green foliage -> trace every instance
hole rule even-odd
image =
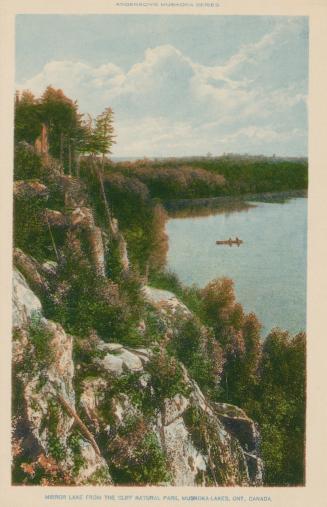
[[[36,314],[30,320],[28,328],[28,336],[34,348],[33,353],[33,359],[37,362],[38,368],[44,366],[48,365],[52,360],[53,355],[50,349],[50,341],[52,337],[51,332],[47,329],[45,325],[42,321],[40,316]]]
[[[176,356],[187,368],[190,375],[199,385],[202,390],[207,393],[214,390],[217,386],[217,378],[215,377],[214,358],[208,354],[205,340],[201,333],[201,324],[194,319],[190,319],[179,322],[178,330],[172,341],[168,346],[168,350]]]
[[[110,168],[122,176],[137,179],[144,184],[149,190],[151,197],[165,200],[204,197],[224,194],[224,188],[225,182],[224,177],[218,174],[214,174],[201,168],[197,168],[186,166],[177,162],[175,165],[157,165],[156,163],[148,162],[143,163],[139,161],[136,163],[129,163],[115,164]]]
[[[15,146],[14,159],[14,179],[17,180],[40,178],[43,172],[42,167],[42,162],[40,156],[35,153],[34,150],[22,144],[18,144]]]
[[[113,175],[109,174],[104,176],[104,180],[105,190],[114,215],[118,220],[120,230],[124,236],[128,246],[129,258],[133,265],[143,273],[153,248],[153,240],[154,230],[153,226],[154,214],[154,209],[153,205],[148,199],[148,192],[146,187],[135,178],[126,178],[120,175]]]
[[[137,331],[137,325],[142,314],[142,300],[140,294],[139,280],[131,275],[122,280],[119,286],[108,279],[98,275],[92,265],[87,260],[87,253],[82,250],[78,253],[71,248],[69,240],[63,252],[64,261],[60,266],[56,287],[53,300],[48,302],[45,311],[48,317],[60,322],[69,333],[85,337],[94,329],[104,341],[114,341],[129,345],[142,345],[142,337]]]
[[[66,456],[67,450],[61,441],[58,435],[58,428],[61,411],[60,407],[55,399],[51,399],[48,403],[48,412],[46,417],[47,421],[46,423],[48,431],[48,442],[49,452],[52,457],[57,461],[63,460]]]
[[[41,132],[42,120],[41,107],[39,102],[30,91],[26,90],[22,92],[21,97],[17,92],[15,103],[15,142],[24,141],[28,143],[33,144]]]
[[[167,462],[156,435],[147,428],[143,420],[138,418],[130,418],[120,429],[118,434],[112,443],[110,447],[113,453],[110,467],[112,476],[116,484],[141,485],[154,485],[171,480]]]
[[[93,135],[93,150],[103,155],[103,156],[107,153],[111,153],[111,146],[115,143],[114,138],[113,113],[112,109],[108,106],[101,114],[97,116],[94,130]]]
[[[98,408],[101,418],[104,423],[108,424],[114,428],[117,423],[117,419],[115,415],[115,402],[120,399],[122,395],[127,396],[130,402],[132,407],[139,411],[145,416],[146,416],[148,421],[155,416],[157,409],[157,401],[151,392],[150,385],[141,384],[141,377],[140,373],[127,372],[119,376],[120,377],[109,376],[108,386],[103,394],[103,398]],[[100,376],[98,372],[96,376]],[[105,436],[105,440],[107,440],[107,436]]]
[[[262,441],[262,453],[266,469],[265,483],[271,485],[289,485],[304,484],[304,441],[305,419],[305,336],[300,334],[291,339],[288,333],[277,329],[272,331],[265,341],[262,348],[260,341],[260,324],[254,314],[244,315],[242,308],[235,301],[232,282],[226,279],[210,282],[202,292],[205,321],[213,327],[216,338],[223,347],[225,361],[218,399],[238,405],[245,409],[249,416],[259,423]]]
[[[69,436],[67,441],[68,445],[72,451],[73,457],[73,462],[72,473],[73,477],[77,476],[80,470],[83,466],[85,464],[85,460],[82,455],[81,448],[81,439],[82,441],[81,435],[79,431],[75,429]]]
[[[235,297],[233,285],[233,280],[226,278],[222,278],[211,281],[202,291],[201,294],[203,302],[203,307],[206,320],[214,329],[217,337],[219,337],[221,341],[224,341],[224,331],[232,324],[232,320],[235,308]]]
[[[92,155],[102,155],[102,162],[104,162],[104,155],[111,153],[111,148],[115,141],[113,122],[113,110],[108,106],[102,113],[98,115],[94,121],[90,115],[88,115],[88,121],[84,122],[85,136],[84,142],[81,151]]]
[[[151,384],[154,390],[156,400],[161,404],[165,398],[171,398],[178,394],[187,394],[189,391],[188,387],[185,382],[182,369],[175,357],[169,356],[162,348],[156,352],[146,366],[146,370],[151,376]]]
[[[57,436],[53,435],[49,435],[48,440],[48,446],[50,455],[57,461],[63,460],[65,458],[66,454],[66,449]]]
[[[119,245],[119,241],[117,239],[113,238],[110,243],[108,251],[106,255],[106,273],[109,278],[115,282],[119,282],[122,278],[123,270]]]
[[[218,398],[242,406],[249,395],[254,391],[258,380],[257,376],[258,364],[260,357],[260,335],[261,325],[254,314],[245,315],[242,306],[236,303],[232,280],[225,278],[211,281],[201,292],[204,321],[212,327],[217,341],[221,344],[225,362],[221,379],[221,386]]]
[[[108,469],[106,466],[101,466],[103,467],[100,467],[89,477],[88,482],[93,485],[106,485],[111,483],[111,480]]]
[[[228,465],[224,460],[221,452],[220,433],[216,423],[208,414],[197,407],[191,405],[183,414],[183,419],[188,430],[191,435],[193,444],[200,453],[208,456],[209,464],[206,477],[206,486],[221,485],[230,485]],[[240,467],[238,471],[241,483],[242,478],[246,477],[246,473],[245,468]],[[241,459],[238,461],[241,463]]]
[[[157,160],[140,160],[133,162],[123,162],[115,164],[115,170],[138,178],[149,187],[151,197],[167,200],[205,197],[225,195],[240,195],[248,193],[282,192],[292,190],[302,190],[308,187],[308,163],[306,159],[297,158],[291,159],[257,156],[226,155],[212,158],[200,157],[180,158]]]
[[[203,431],[201,431],[203,422],[205,422],[205,417],[200,411],[197,407],[191,406],[183,413],[183,418],[184,422],[192,437],[192,441],[196,448],[200,453],[207,454],[207,443],[206,443]]]
[[[76,103],[64,95],[62,90],[48,86],[41,98],[41,112],[44,123],[46,123],[48,130],[48,134],[50,154],[61,161],[68,163],[69,150],[75,147],[77,149],[79,144],[83,138],[84,134],[81,121],[81,116],[78,112]]]
[[[46,124],[50,154],[61,161],[70,173],[71,172],[75,155],[82,151],[87,137],[87,131],[82,121],[82,115],[78,112],[77,103],[65,96],[62,90],[48,86],[40,99],[36,99],[29,91],[23,91],[21,95],[16,94],[15,109],[15,142],[24,141],[33,145],[35,141],[41,133],[42,124]]]
[[[275,158],[226,156],[214,158],[182,159],[115,164],[104,161],[114,141],[112,110],[106,109],[94,122],[84,123],[75,103],[61,91],[48,87],[41,99],[35,99],[31,93],[25,91],[15,104],[15,180],[37,178],[47,183],[51,195],[47,202],[42,198],[16,198],[14,213],[14,241],[16,246],[39,260],[56,259],[49,231],[44,220],[44,208],[64,209],[64,191],[49,179],[39,157],[21,141],[33,144],[41,131],[42,122],[47,125],[51,154],[62,161],[70,173],[72,161],[78,153],[88,153],[94,156],[81,162],[81,173],[98,224],[109,233],[102,181],[111,213],[118,218],[120,230],[126,240],[133,270],[127,276],[122,271],[118,239],[109,238],[106,266],[107,278],[98,276],[92,265],[88,239],[82,232],[64,242],[66,234],[56,230],[51,231],[61,254],[58,276],[52,283],[51,297],[43,302],[45,315],[64,325],[66,331],[78,336],[74,341],[74,359],[81,367],[74,380],[79,383],[87,376],[97,376],[98,372],[93,360],[97,353],[90,340],[93,330],[104,340],[135,346],[160,343],[166,326],[146,305],[140,293],[140,278],[136,273],[149,274],[149,284],[175,293],[193,312],[197,318],[177,322],[173,338],[166,350],[158,349],[145,368],[151,379],[151,386],[140,387],[138,374],[124,375],[111,381],[101,410],[104,420],[111,424],[110,400],[121,393],[127,394],[132,404],[150,418],[163,406],[163,399],[190,392],[183,376],[181,362],[210,398],[240,405],[259,424],[262,438],[262,452],[266,468],[266,485],[297,485],[304,483],[305,377],[305,335],[293,337],[277,329],[260,345],[260,325],[254,314],[246,315],[235,299],[232,281],[227,279],[213,280],[204,290],[184,287],[175,275],[162,269],[167,251],[165,224],[167,217],[161,205],[152,198],[175,199],[306,189],[307,185],[307,160],[284,160]],[[112,475],[119,484],[157,484],[169,479],[167,464],[159,444],[144,422],[135,418],[118,431],[113,443]],[[209,441],[213,460],[221,471],[216,429],[203,414],[191,407],[184,416],[197,447],[207,454]],[[49,363],[49,334],[39,317],[31,319],[28,331],[35,355],[27,354],[22,371]],[[61,407],[53,400],[45,421],[49,432],[49,451],[56,460],[64,459],[65,450],[57,434]],[[80,436],[75,431],[68,442],[74,457],[73,473],[77,474],[82,464]],[[19,411],[23,401],[22,384],[15,378],[13,385],[13,411]],[[14,475],[19,483],[27,480],[17,464]],[[43,473],[37,468],[29,483],[39,483]],[[104,469],[94,481],[107,482],[107,473]],[[206,337],[202,334],[200,321],[212,329]],[[213,475],[208,480],[210,484],[223,482],[224,478]],[[143,334],[137,328],[141,319],[145,320],[146,328]],[[79,247],[71,247],[75,239]],[[102,154],[102,163],[95,157]],[[220,375],[222,384],[216,386]]]
[[[44,221],[44,214],[45,204],[43,198],[33,197],[35,198],[23,199],[24,198],[15,199],[14,206],[14,240],[15,246],[22,249],[26,253],[31,255],[41,261],[49,257],[53,259],[53,249],[50,236]]]
[[[260,405],[254,407],[253,413],[260,425],[262,437],[262,452],[264,461],[266,465],[266,483],[270,485],[299,485],[304,483],[304,465],[305,443],[304,437],[305,427],[305,375],[306,369],[305,346],[305,335],[301,333],[292,338],[285,332],[275,328],[266,338],[263,348],[263,355],[261,363],[260,382],[258,394]],[[251,403],[248,408],[251,414]]]
[[[180,297],[183,291],[183,287],[176,274],[170,271],[164,270],[166,271],[150,271],[149,284],[154,287],[161,289],[170,291]]]

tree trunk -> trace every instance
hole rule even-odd
[[[62,405],[70,416],[73,417],[81,432],[87,439],[91,444],[95,451],[98,456],[101,456],[101,453],[97,444],[92,434],[80,418],[76,412],[65,399],[64,397],[59,394],[57,394],[57,398]]]
[[[81,154],[77,153],[76,162],[76,175],[79,179],[80,175],[80,155]]]
[[[64,138],[63,140],[64,135],[63,137],[63,132],[61,132],[60,137],[60,163],[63,164],[63,145],[64,143],[63,144]]]
[[[105,191],[103,180],[104,154],[102,158],[101,169],[100,169],[94,164],[97,176],[99,182],[102,199],[104,203],[105,211],[107,217],[109,230],[111,235],[114,237],[115,233],[112,222],[110,209],[108,203]],[[94,163],[94,159],[93,158],[93,163]]]
[[[71,143],[69,139],[68,146],[68,172],[70,176],[72,175],[72,171],[71,162],[72,162],[71,157],[72,159],[71,154]]]

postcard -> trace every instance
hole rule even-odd
[[[2,163],[1,214],[3,236],[1,394],[2,418],[1,489],[5,505],[118,505],[199,506],[222,505],[325,506],[323,483],[326,471],[324,306],[326,301],[325,112],[327,6],[325,2],[184,1],[10,2],[0,1],[2,61],[1,100]]]

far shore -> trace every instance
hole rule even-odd
[[[238,195],[223,196],[203,198],[193,199],[180,199],[165,201],[162,202],[167,211],[176,211],[190,206],[195,207],[208,206],[217,207],[225,205],[232,202],[256,201],[267,202],[282,202],[292,198],[296,198],[307,197],[308,193],[307,189],[301,190],[293,190],[277,192],[250,193]]]

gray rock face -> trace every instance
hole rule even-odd
[[[22,327],[27,324],[27,319],[31,317],[34,314],[41,314],[42,308],[41,302],[28,286],[26,281],[22,274],[18,271],[14,269],[13,274],[13,289],[12,296],[13,300],[12,311],[12,317],[13,327]]]
[[[91,483],[98,484],[110,484],[111,480],[107,464],[103,457],[97,451],[97,447],[91,434],[76,412],[75,392],[73,382],[75,371],[73,359],[73,337],[67,334],[60,324],[48,320],[42,317],[42,309],[40,301],[31,290],[21,274],[15,269],[14,274],[13,303],[13,323],[16,329],[17,337],[14,341],[14,366],[18,368],[16,381],[22,385],[22,410],[15,415],[18,434],[23,449],[36,459],[41,455],[51,456],[55,445],[58,452],[65,452],[59,460],[62,471],[70,475],[74,460],[69,440],[74,424],[79,428],[81,436],[80,441],[80,457],[82,465],[73,481],[77,484]],[[32,342],[30,335],[30,316],[38,315],[38,321],[32,325],[38,326],[39,340],[47,340],[48,354],[41,353],[37,348],[39,342]],[[24,366],[24,362],[28,357],[29,367]]]
[[[156,306],[159,305],[162,307],[166,306],[169,311],[173,314],[177,311],[181,312],[186,316],[191,316],[190,310],[177,298],[175,294],[171,292],[166,290],[158,289],[148,286],[144,286],[143,291],[144,297],[151,303]]]
[[[91,227],[89,233],[89,239],[91,247],[93,260],[95,266],[97,271],[100,276],[105,276],[105,254],[102,236],[102,230],[98,227]]]
[[[168,426],[174,422],[178,418],[183,414],[190,404],[190,401],[182,395],[177,394],[171,399],[166,399],[164,403],[165,404],[164,409],[164,416],[163,425]]]
[[[173,486],[192,486],[197,485],[197,477],[201,472],[205,473],[207,469],[206,457],[198,451],[195,447],[190,434],[186,427],[182,417],[178,417],[169,424],[163,427],[163,434],[166,452],[169,458],[174,479],[173,480]]]
[[[260,440],[260,435],[256,424],[247,416],[243,410],[236,406],[224,403],[214,403],[214,410],[228,431],[238,439],[243,448],[249,471],[249,475],[250,479],[254,485],[261,482],[263,477],[263,464],[259,454]]]
[[[138,462],[140,454],[150,452],[156,444],[156,455],[162,455],[170,475],[169,484],[176,486],[191,486],[202,485],[225,486],[261,485],[263,468],[259,455],[259,434],[254,422],[239,408],[227,404],[210,402],[194,380],[190,378],[187,369],[180,363],[182,380],[173,396],[160,397],[160,363],[155,363],[159,372],[151,370],[151,362],[158,352],[149,348],[134,348],[115,343],[105,343],[95,335],[86,341],[89,351],[93,354],[87,368],[91,368],[91,376],[85,375],[78,380],[79,391],[77,396],[74,387],[74,376],[85,367],[73,362],[73,338],[58,324],[42,317],[42,308],[39,300],[31,290],[22,274],[15,270],[14,277],[13,302],[14,323],[19,335],[15,341],[14,356],[15,362],[21,370],[18,376],[23,386],[24,408],[18,418],[25,449],[33,442],[35,457],[41,453],[51,455],[54,445],[67,451],[60,461],[61,468],[70,473],[76,462],[75,452],[70,446],[70,438],[76,426],[79,432],[79,456],[81,464],[74,478],[75,484],[112,484],[108,466],[124,467],[124,458],[128,464]],[[146,295],[158,311],[167,308],[166,321],[173,315],[175,319],[181,314],[190,319],[191,312],[171,293],[146,287]],[[48,340],[49,355],[38,360],[37,343],[33,342],[29,334],[29,319],[35,312],[39,314],[42,331]],[[153,435],[150,448],[143,449],[140,445],[149,445],[144,438]],[[32,363],[28,369],[23,368],[26,356]]]
[[[224,414],[228,412],[227,407],[210,405],[196,383],[189,378],[186,368],[182,367],[185,382],[188,387],[188,395],[177,393],[174,397],[165,399],[161,409],[157,408],[155,421],[149,422],[139,406],[134,404],[133,398],[123,393],[114,396],[108,406],[104,393],[115,383],[115,379],[132,373],[137,375],[138,391],[146,390],[153,393],[152,380],[151,376],[145,369],[152,356],[151,350],[143,349],[126,348],[118,344],[103,343],[99,341],[96,347],[103,352],[110,351],[101,359],[95,359],[96,365],[113,376],[104,383],[101,371],[98,378],[88,380],[83,386],[81,401],[91,423],[98,433],[108,434],[108,446],[112,436],[132,418],[144,419],[144,424],[149,424],[147,431],[156,434],[162,450],[168,462],[171,475],[171,484],[175,486],[193,486],[201,484],[226,485],[238,485],[261,484],[262,480],[259,471],[259,462],[255,452],[249,453],[241,431],[238,439],[237,427],[233,432],[228,430],[222,420]],[[239,408],[233,408],[250,428],[253,423]],[[101,414],[109,411],[112,415],[110,427],[101,418]],[[132,437],[130,447],[124,452],[133,455],[135,443]],[[146,358],[145,362],[141,361],[140,357]]]
[[[89,442],[83,441],[81,447],[81,456],[83,463],[75,479],[76,485],[84,485],[88,484],[101,485],[108,485],[112,484],[112,482],[107,464],[103,457],[99,456]]]
[[[127,272],[129,269],[129,261],[127,248],[127,244],[125,240],[121,234],[119,234],[119,239],[118,237],[119,243],[119,248],[121,263],[122,267],[124,272]]]

